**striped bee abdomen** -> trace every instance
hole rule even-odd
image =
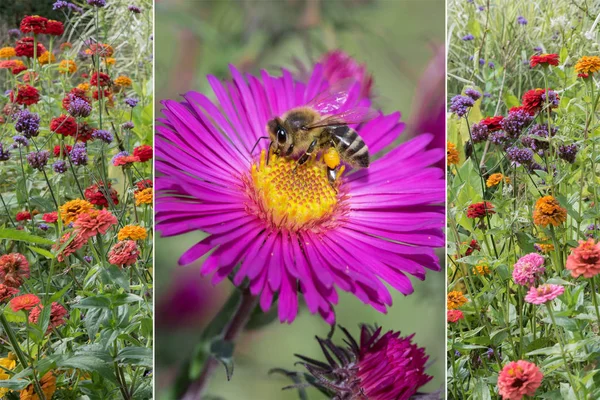
[[[336,147],[342,159],[352,165],[364,168],[368,167],[370,162],[368,148],[362,139],[355,130],[345,125],[339,126],[332,129],[332,134],[336,143]]]

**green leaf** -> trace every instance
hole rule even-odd
[[[101,269],[101,275],[104,283],[110,285],[115,284],[115,283],[126,291],[129,291],[129,279],[125,272],[114,265],[109,265],[109,266]]]
[[[73,355],[61,360],[57,360],[56,365],[59,367],[66,367],[93,372],[97,372],[105,378],[113,382],[116,382],[112,366],[102,359],[89,355]]]
[[[473,390],[473,394],[472,399],[483,400],[491,400],[490,390],[487,384],[482,380],[478,380]]]
[[[19,379],[12,379],[8,380],[0,380],[0,387],[5,388],[7,388],[11,390],[19,391],[25,388],[29,383],[30,382],[25,380]]]
[[[32,246],[28,245],[30,246],[27,246],[29,249],[45,257],[51,259],[55,258],[55,255],[53,254],[49,251],[38,247]]]
[[[111,300],[104,296],[92,296],[83,299],[78,303],[72,306],[78,308],[111,308]]]
[[[133,365],[140,365],[148,367],[152,367],[153,363],[153,357],[151,348],[135,346],[131,346],[123,349],[119,352],[117,357],[117,361]]]
[[[54,241],[45,238],[30,234],[24,231],[20,231],[15,229],[10,229],[6,228],[4,229],[0,229],[0,239],[12,240],[19,241],[23,241],[31,243],[47,245],[51,245],[55,243]]]

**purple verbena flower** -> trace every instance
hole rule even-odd
[[[483,142],[487,140],[489,135],[489,130],[487,124],[476,123],[472,125],[471,130],[471,135],[473,143],[478,143]]]
[[[533,116],[532,116],[521,108],[517,108],[510,111],[506,117],[501,121],[501,126],[502,128],[510,138],[515,139],[520,136],[524,128],[528,126],[533,120]]]
[[[497,131],[492,133],[491,133],[488,138],[489,141],[494,144],[502,148],[506,148],[510,142],[510,140],[506,133],[503,131]]]
[[[69,154],[72,164],[78,166],[87,165],[88,159],[87,151],[85,143],[77,142],[73,147]]]
[[[14,144],[15,142],[16,147],[22,146],[25,147],[29,146],[29,142],[27,138],[21,135],[15,135],[17,136],[13,136]]]
[[[465,91],[465,95],[471,98],[476,101],[477,100],[482,97],[481,93],[476,90],[472,88],[467,88]]]
[[[97,7],[105,7],[106,5],[106,0],[87,0],[88,5],[91,5]]]
[[[524,149],[513,146],[506,150],[506,154],[508,159],[513,162],[518,166],[521,165],[526,166],[530,166],[533,162],[533,150],[526,148]]]
[[[70,99],[68,110],[69,114],[74,117],[85,117],[89,116],[92,110],[91,104],[79,97],[73,95],[69,95]]]
[[[517,23],[521,25],[527,25],[528,23],[528,21],[522,16],[518,16],[517,19]]]
[[[37,152],[32,152],[28,154],[27,159],[29,165],[33,168],[41,171],[47,164],[49,157],[50,151],[44,150]]]
[[[82,258],[88,263],[90,263],[94,260],[93,259],[91,256],[87,255]]]
[[[132,108],[136,107],[139,101],[138,99],[134,98],[127,98],[124,100],[127,105]]]
[[[6,161],[10,159],[10,153],[8,150],[4,150],[4,147],[2,143],[0,143],[0,161]]]
[[[480,66],[486,65],[485,64],[485,59],[481,58],[480,58],[479,62]]]
[[[21,31],[18,29],[9,29],[8,32],[7,31],[9,37],[15,39],[15,38],[19,38],[21,35]]]
[[[53,10],[58,10],[63,8],[67,8],[69,4],[67,1],[61,0],[57,0],[53,5]]]
[[[494,69],[495,68],[495,64],[494,63],[490,61],[488,64],[488,66],[490,69]]]
[[[103,141],[104,142],[108,144],[110,144],[113,140],[113,136],[109,131],[103,130],[97,130],[92,134],[92,138]]]
[[[66,172],[68,167],[66,161],[62,160],[57,160],[59,161],[55,161],[52,165],[53,170],[57,173],[62,174]]]
[[[575,162],[578,151],[578,145],[576,144],[573,144],[569,145],[563,145],[559,146],[558,151],[558,157],[572,164]]]
[[[39,133],[40,117],[37,113],[33,113],[26,109],[25,109],[14,115],[17,119],[15,126],[16,131],[23,134],[26,138],[37,137]]]
[[[557,108],[559,104],[559,100],[557,95],[555,91],[549,90],[548,93],[548,101],[546,101],[546,93],[544,93],[540,96],[545,103],[550,104],[551,108]]]
[[[463,42],[464,41],[470,41],[474,40],[474,36],[472,34],[468,34],[462,37]]]
[[[38,226],[39,229],[43,231],[47,231],[49,228],[49,226],[45,223],[40,223]]]
[[[121,125],[121,128],[124,130],[131,130],[135,128],[134,123],[131,121],[127,121]]]
[[[451,112],[460,117],[462,117],[466,115],[471,107],[475,104],[474,100],[470,97],[459,95],[452,97],[450,102],[450,106],[449,108]]]
[[[133,5],[129,5],[128,8],[128,9],[130,12],[138,14],[141,13],[141,8],[137,6]]]

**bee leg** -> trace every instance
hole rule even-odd
[[[307,149],[307,150],[298,160],[293,170],[294,174],[298,166],[299,166],[303,164],[309,159],[318,143],[318,139],[314,139],[311,143]]]
[[[327,175],[329,183],[335,191],[337,195],[338,192],[335,184],[335,183],[337,175],[337,169],[335,168],[329,168],[328,166],[327,171]]]
[[[269,161],[271,153],[271,148],[275,142],[271,141],[267,150],[266,164],[267,166],[269,165]]]

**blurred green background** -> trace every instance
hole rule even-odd
[[[245,71],[255,73],[264,68],[274,73],[282,66],[294,69],[294,58],[307,63],[316,61],[325,51],[340,48],[366,65],[374,77],[377,106],[387,112],[400,110],[406,122],[419,111],[419,80],[445,37],[445,5],[443,0],[353,0],[343,1],[289,0],[273,1],[245,0],[201,1],[195,0],[158,0],[156,7],[156,99],[176,98],[190,89],[211,95],[205,76],[209,73],[228,80],[228,64],[233,64]],[[228,281],[213,289],[208,280],[199,278],[199,265],[177,267],[177,258],[190,246],[203,237],[199,232],[180,237],[156,239],[156,379],[158,400],[172,400],[167,390],[172,384],[179,364],[192,350],[204,325],[221,306],[232,287]],[[238,344],[233,380],[227,383],[224,369],[220,368],[212,383],[210,394],[223,399],[262,400],[298,399],[296,391],[281,391],[290,381],[278,375],[269,376],[267,372],[275,366],[294,370],[295,352],[322,360],[319,347],[313,336],[326,336],[330,327],[320,318],[302,309],[293,325],[274,323],[261,330],[246,333]],[[394,304],[387,315],[380,314],[351,296],[341,293],[337,314],[339,323],[357,335],[359,323],[377,323],[387,329],[399,330],[404,334],[416,333],[415,342],[425,347],[433,363],[429,371],[435,378],[425,388],[431,391],[445,387],[445,277],[443,273],[429,273],[425,283],[414,279],[415,293],[407,298],[396,293]],[[311,400],[323,398],[315,391],[309,391]],[[443,83],[439,101],[444,102]],[[157,101],[156,108],[159,116],[160,105]],[[410,134],[410,122],[405,131]]]

